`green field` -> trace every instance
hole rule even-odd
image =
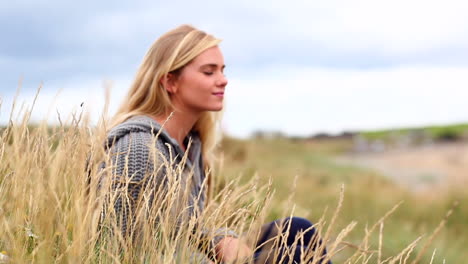
[[[430,126],[410,128],[391,129],[383,130],[369,131],[358,133],[367,139],[375,140],[376,139],[389,140],[391,137],[408,135],[410,133],[417,133],[426,136],[432,140],[438,141],[439,140],[457,140],[465,138],[465,140],[468,136],[468,124],[452,124],[454,125],[436,126]]]
[[[458,202],[447,222],[431,243],[421,263],[429,263],[434,249],[437,249],[433,263],[442,263],[443,259],[448,263],[462,263],[468,256],[465,246],[468,242],[468,211],[467,207],[468,195],[460,192],[437,194],[431,196],[411,194],[375,172],[364,168],[341,165],[333,161],[335,156],[350,150],[353,143],[349,140],[320,140],[305,142],[293,142],[286,139],[243,140],[225,139],[223,147],[226,158],[224,170],[226,177],[238,177],[240,171],[244,177],[248,178],[256,174],[265,179],[271,178],[276,189],[275,206],[269,217],[273,219],[281,216],[283,208],[288,206],[284,202],[293,190],[296,206],[296,215],[305,216],[313,221],[319,219],[325,211],[328,216],[337,204],[341,184],[345,186],[344,202],[337,221],[339,228],[343,228],[352,221],[359,222],[346,241],[357,245],[365,233],[365,229],[373,224],[395,205],[402,202],[398,209],[385,221],[383,235],[383,260],[386,255],[394,255],[420,236],[424,236],[415,252],[420,251],[422,246],[444,218],[448,211]],[[375,248],[379,238],[375,234],[371,240]],[[339,254],[336,258],[338,264],[342,261]],[[297,176],[297,182],[293,189],[293,182]]]
[[[208,226],[226,226],[240,233],[252,234],[264,222],[292,215],[305,217],[316,223],[332,254],[334,263],[411,263],[422,253],[419,263],[430,263],[434,252],[433,263],[462,263],[468,256],[465,246],[468,242],[467,192],[452,191],[427,195],[418,195],[403,189],[373,170],[337,163],[335,157],[349,151],[353,145],[350,139],[293,141],[286,138],[241,140],[226,138],[222,142],[212,187],[220,195],[214,198],[200,218],[201,224]],[[89,154],[96,163],[105,160],[102,144],[105,133],[101,126],[97,128],[78,123],[65,127],[49,127],[45,124],[34,126],[20,123],[1,130],[0,162],[0,264],[5,255],[14,263],[138,263],[155,261],[159,263],[185,263],[189,256],[193,233],[183,230],[176,240],[170,240],[173,223],[164,222],[156,228],[144,225],[149,230],[137,248],[123,243],[121,238],[97,231],[93,217],[99,212],[93,190],[101,172],[94,168],[89,174],[84,168]],[[378,221],[399,204],[398,208],[382,221]],[[170,204],[177,198],[170,196],[166,201]],[[407,247],[421,236],[415,247]],[[113,227],[111,218],[109,228]]]

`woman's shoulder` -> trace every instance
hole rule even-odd
[[[138,115],[129,118],[123,122],[117,125],[110,129],[108,134],[130,133],[131,132],[140,132],[153,133],[158,131],[161,129],[161,125],[155,120],[147,116],[142,115]]]
[[[163,139],[158,137],[157,136],[161,127],[156,121],[149,117],[145,116],[135,116],[130,118],[118,125],[109,130],[107,134],[106,146],[109,147],[113,146],[116,142],[120,142],[126,144],[136,144],[140,145],[142,144],[146,145],[154,140],[163,142]]]

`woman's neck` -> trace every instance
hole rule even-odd
[[[193,128],[195,124],[200,117],[200,114],[187,113],[174,111],[172,114],[168,114],[155,117],[153,117],[158,123],[162,125],[164,124],[164,128],[172,138],[176,140],[181,148],[185,151],[186,147],[184,144],[184,140],[188,134]]]

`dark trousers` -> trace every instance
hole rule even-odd
[[[262,264],[266,263],[271,264],[288,263],[293,260],[291,263],[300,263],[301,258],[306,259],[304,263],[308,263],[314,260],[321,264],[331,264],[331,260],[325,263],[323,260],[326,254],[326,250],[316,231],[311,222],[306,219],[297,217],[292,217],[278,220],[264,225],[261,230],[260,235],[256,243],[256,248],[254,255],[255,264]],[[303,239],[296,239],[296,235],[303,233]],[[284,234],[282,238],[276,239],[280,233]]]

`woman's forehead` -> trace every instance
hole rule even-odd
[[[194,59],[192,62],[195,66],[212,66],[223,67],[224,65],[224,59],[221,51],[218,46],[214,46],[205,50],[196,57]]]

